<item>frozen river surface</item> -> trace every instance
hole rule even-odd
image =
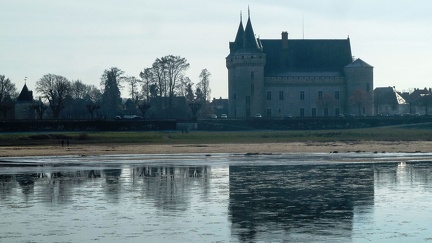
[[[347,154],[236,154],[138,155],[102,156],[92,157],[41,157],[3,158],[0,162],[0,242],[236,242],[417,242],[432,241],[432,154]]]

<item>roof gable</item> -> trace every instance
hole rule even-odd
[[[354,67],[354,68],[361,67],[373,68],[374,67],[370,65],[359,58],[355,60],[355,61],[345,67],[351,68]]]

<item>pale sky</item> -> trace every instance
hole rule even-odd
[[[400,91],[416,88],[432,87],[432,27],[432,0],[403,1],[385,0],[276,0],[269,1],[249,0],[220,0],[216,1],[198,0],[33,0],[0,0],[0,74],[10,78],[20,92],[26,76],[29,89],[35,91],[35,82],[44,75],[50,73],[64,76],[70,80],[81,79],[84,83],[99,86],[101,76],[104,70],[114,66],[122,69],[126,75],[138,77],[141,70],[151,66],[155,59],[167,55],[178,55],[187,59],[191,65],[186,74],[196,84],[199,80],[199,72],[206,67],[212,74],[210,79],[213,98],[227,97],[227,71],[224,58],[229,54],[229,42],[234,41],[242,10],[244,25],[247,20],[248,4],[250,8],[252,24],[256,35],[263,39],[279,39],[282,31],[287,31],[292,39],[309,39],[344,39],[350,37],[353,55],[374,66],[374,87],[396,86]],[[127,90],[123,90],[123,96],[127,97]]]

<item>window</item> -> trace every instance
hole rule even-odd
[[[363,114],[367,113],[366,112],[366,108],[364,106],[363,108],[362,111],[363,109]]]
[[[370,84],[368,83],[366,83],[366,92],[370,92]]]
[[[322,100],[323,94],[323,92],[322,91],[318,91],[318,100]]]
[[[246,96],[246,104],[249,105],[250,103],[250,96]]]
[[[272,110],[271,109],[267,109],[267,117],[272,117]]]
[[[340,114],[340,109],[339,108],[335,108],[335,116],[339,116]]]
[[[254,85],[252,82],[251,87],[251,95],[254,95]]]
[[[279,100],[284,100],[284,92],[283,91],[279,91]]]
[[[305,91],[300,91],[300,100],[305,100]]]
[[[245,115],[247,116],[245,117],[250,117],[250,108],[247,108],[246,111]]]
[[[236,93],[233,94],[233,99],[236,100]]]
[[[300,117],[304,117],[305,115],[305,110],[306,109],[302,108],[300,110]]]
[[[312,108],[312,117],[316,117],[316,108]]]
[[[253,80],[255,75],[254,74],[253,70],[251,73],[251,80]]]
[[[334,96],[336,100],[339,100],[340,98],[340,92],[339,91],[335,91],[335,96]]]
[[[272,99],[271,95],[271,91],[267,91],[267,100],[271,100]]]

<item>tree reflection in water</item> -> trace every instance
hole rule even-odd
[[[390,222],[383,220],[385,226],[377,225],[379,219],[376,215],[377,206],[385,207],[390,202],[399,207],[409,208],[411,197],[423,198],[416,204],[423,203],[424,219],[432,213],[428,204],[432,196],[430,192],[432,177],[431,169],[432,163],[409,163],[402,167],[395,164],[340,164],[336,163],[291,165],[268,163],[262,155],[259,162],[237,160],[221,166],[208,163],[188,166],[185,161],[172,166],[162,164],[136,164],[75,166],[39,167],[23,169],[18,173],[5,169],[9,174],[0,174],[0,234],[9,233],[2,240],[12,240],[16,237],[38,241],[55,241],[60,233],[64,236],[66,241],[90,241],[85,236],[90,234],[100,241],[109,235],[113,241],[122,242],[139,237],[139,241],[167,239],[158,237],[170,234],[172,242],[184,242],[200,235],[199,241],[210,241],[235,242],[281,241],[290,242],[344,242],[356,239],[380,239],[376,229],[365,231],[367,227],[379,227],[392,238],[395,226],[402,232],[410,222],[412,233],[430,223],[414,224],[404,218],[405,225],[394,223],[390,229],[385,228]],[[397,223],[399,213],[389,210],[384,214]],[[404,205],[394,203],[395,198],[400,199],[405,198]],[[391,194],[397,190],[405,196]]]

